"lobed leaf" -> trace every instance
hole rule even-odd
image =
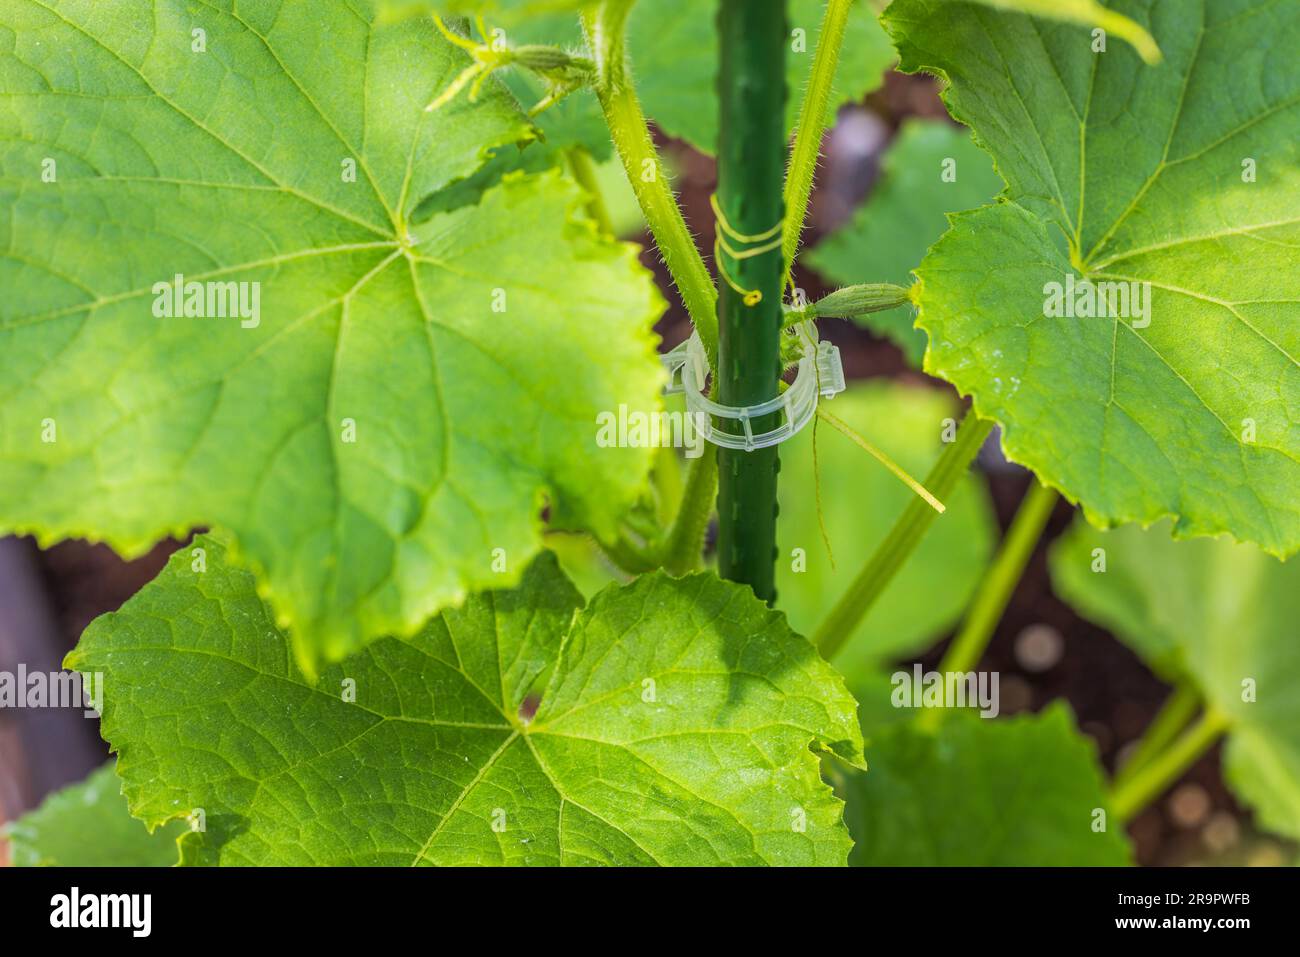
[[[850,846],[838,802],[821,780],[814,744],[860,766],[861,744],[853,700],[829,664],[747,589],[704,573],[673,580],[660,572],[602,591],[586,606],[548,552],[531,564],[518,588],[477,594],[460,610],[446,612],[410,639],[383,638],[310,683],[299,673],[249,574],[225,562],[219,540],[199,538],[209,555],[207,572],[195,573],[183,554],[119,612],[94,622],[68,664],[107,675],[102,732],[116,751],[132,812],[154,826],[196,806],[205,811],[206,831],[182,840],[185,862],[211,864],[843,864]]]
[[[920,277],[918,325],[930,335],[924,368],[973,395],[977,412],[1001,423],[1005,453],[1081,504],[1096,524],[1174,518],[1177,535],[1212,535],[1228,531],[1279,556],[1300,549],[1300,311],[1291,276],[1300,239],[1300,7],[1271,0],[1199,0],[1175,5],[1129,0],[1115,7],[1150,28],[1164,52],[1164,62],[1145,67],[1127,46],[1094,53],[1087,30],[935,0],[896,0],[885,17],[901,56],[901,69],[940,72],[950,82],[944,98],[954,116],[974,129],[1008,187],[1002,203],[952,218],[952,228],[929,253],[916,274]],[[1120,282],[1147,305],[1107,318],[1053,317],[1049,283]],[[1123,311],[1119,285],[1108,291]]]
[[[425,19],[375,25],[370,8],[341,0],[286,5],[268,0],[231,4],[138,0],[113,4],[16,0],[0,13],[1,140],[0,195],[9,213],[0,229],[0,464],[0,530],[34,533],[45,543],[72,535],[105,540],[128,556],[199,524],[233,530],[242,560],[257,571],[304,667],[349,653],[377,634],[412,632],[433,613],[479,588],[510,583],[541,546],[541,509],[547,503],[555,521],[608,533],[645,484],[650,451],[599,449],[593,440],[596,414],[623,403],[653,409],[662,377],[650,328],[664,306],[634,248],[602,238],[578,212],[585,194],[561,175],[508,176],[465,203],[445,202],[415,225],[412,213],[474,175],[496,149],[532,137],[533,130],[508,94],[490,82],[475,104],[463,97],[433,113],[423,108],[469,61]],[[157,288],[179,274],[191,281],[260,283],[259,318],[157,317]]]

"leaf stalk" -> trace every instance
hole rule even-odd
[[[1126,783],[1138,772],[1162,752],[1187,725],[1201,705],[1201,695],[1189,682],[1183,682],[1177,686],[1164,702],[1129,758],[1117,771],[1111,786],[1118,787]]]
[[[712,513],[717,485],[717,468],[716,447],[706,442],[702,454],[691,463],[686,484],[678,511],[664,544],[662,559],[663,567],[672,575],[679,576],[689,573],[699,566],[705,538]]]
[[[1228,730],[1230,723],[1226,715],[1211,707],[1186,731],[1159,754],[1112,789],[1109,799],[1112,815],[1122,823],[1129,821],[1134,815],[1165,791]]]
[[[978,664],[1036,546],[1059,498],[1056,491],[1031,478],[1031,484],[1022,501],[993,562],[986,571],[959,631],[944,655],[939,666],[939,672],[967,672]]]
[[[615,147],[652,234],[708,356],[710,365],[716,368],[718,344],[716,306],[718,293],[684,220],[652,138],[631,77],[627,69],[625,45],[626,21],[634,0],[607,0],[582,12],[582,24],[597,67],[595,90]]]
[[[827,660],[832,659],[864,618],[894,576],[910,556],[938,514],[927,502],[919,497],[910,501],[891,530],[835,605],[813,636],[813,642]],[[971,410],[965,414],[952,442],[947,445],[923,483],[940,500],[948,499],[993,428],[993,422],[981,419]]]
[[[852,0],[828,0],[820,30],[809,80],[805,88],[784,188],[785,219],[783,239],[783,285],[788,282],[805,220],[839,58]]]

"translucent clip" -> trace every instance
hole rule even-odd
[[[815,323],[810,320],[796,325],[795,332],[804,347],[794,382],[779,396],[753,406],[726,406],[710,400],[704,391],[708,376],[708,364],[701,341],[696,334],[660,358],[670,378],[664,394],[683,394],[700,434],[707,440],[720,447],[750,451],[779,444],[794,435],[813,418],[820,397],[831,398],[846,388],[839,350],[832,343],[819,341]],[[752,422],[777,413],[783,413],[781,424],[767,431],[755,433]],[[740,429],[728,428],[725,423],[739,423]]]

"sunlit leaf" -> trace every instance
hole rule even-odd
[[[861,742],[852,696],[808,642],[744,588],[705,573],[674,580],[659,572],[601,592],[586,606],[548,552],[536,560],[514,590],[480,593],[406,640],[383,638],[310,683],[298,672],[248,574],[224,563],[220,542],[202,538],[211,555],[206,573],[194,573],[182,555],[119,612],[91,625],[68,665],[107,675],[103,731],[116,752],[132,812],[153,825],[171,820],[181,808],[204,808],[207,829],[181,841],[187,863],[258,864],[843,864],[850,846],[839,803],[820,779],[817,747],[861,764]]]
[[[632,247],[603,239],[581,213],[585,195],[560,174],[508,178],[413,225],[411,211],[476,172],[489,155],[533,134],[516,105],[495,83],[430,113],[423,108],[469,60],[422,18],[376,27],[344,0],[289,5],[263,0],[227,7],[162,0],[98,4],[19,1],[0,11],[1,139],[0,197],[7,212],[0,234],[0,529],[35,532],[43,543],[74,535],[106,540],[128,556],[198,524],[233,530],[241,561],[256,569],[280,621],[292,624],[299,660],[336,659],[378,634],[412,632],[431,614],[478,588],[509,584],[541,546],[541,515],[608,534],[645,484],[649,450],[598,448],[593,440],[595,416],[622,403],[653,409],[661,379],[650,328],[663,303]],[[178,274],[193,283],[244,283],[246,314],[203,301],[200,319],[161,299]]]
[[[930,335],[925,368],[973,396],[978,413],[1001,423],[1004,451],[1081,505],[1097,525],[1173,518],[1179,536],[1231,534],[1281,556],[1300,547],[1300,305],[1293,280],[1300,236],[1300,5],[1262,0],[1215,0],[1178,4],[1131,0],[1114,6],[1151,29],[1165,55],[1160,66],[1146,66],[1121,43],[1094,54],[1089,32],[1081,27],[939,0],[896,0],[885,16],[907,71],[929,70],[947,77],[946,104],[992,154],[1008,189],[1004,202],[959,216],[921,264],[918,325]],[[1107,286],[1105,316],[1096,307],[1096,285],[1065,289],[1083,278]]]

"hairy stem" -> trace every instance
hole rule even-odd
[[[915,497],[905,509],[887,536],[827,616],[813,638],[814,643],[828,661],[836,654],[866,615],[878,597],[912,553],[938,514],[928,503]],[[939,499],[947,499],[969,467],[993,427],[993,422],[979,419],[973,411],[968,411],[960,424],[953,442],[948,444],[923,483]]]
[[[784,190],[785,218],[783,236],[783,282],[789,275],[797,250],[805,218],[829,107],[830,97],[852,0],[828,0],[818,39],[812,68],[802,102]]]
[[[1184,682],[1176,687],[1163,704],[1126,762],[1117,771],[1111,786],[1118,787],[1126,783],[1141,769],[1150,763],[1186,726],[1201,705],[1200,693],[1189,683]]]
[[[781,373],[780,336],[783,323],[782,300],[783,273],[778,241],[767,239],[780,233],[783,214],[785,0],[720,0],[717,21],[720,44],[718,87],[720,113],[717,206],[720,236],[716,249],[718,271],[727,278],[720,292],[718,386],[719,402],[731,406],[750,406],[776,397]],[[718,449],[719,569],[723,577],[750,585],[759,598],[770,603],[775,599],[776,510],[778,450],[775,446],[754,450]],[[752,422],[754,432],[766,431],[778,425],[776,414]]]
[[[717,485],[716,448],[706,442],[700,457],[692,461],[678,512],[664,544],[663,565],[670,574],[680,576],[694,570],[699,565],[705,536],[713,507]]]
[[[1113,816],[1121,823],[1129,821],[1134,815],[1166,790],[1202,755],[1219,739],[1229,726],[1227,717],[1211,707],[1189,729],[1122,783],[1117,784],[1111,791],[1109,802]]]
[[[585,11],[582,16],[588,42],[597,63],[598,74],[595,90],[614,144],[648,225],[712,364],[716,366],[718,342],[716,307],[717,295],[713,282],[688,230],[651,137],[633,82],[626,68],[624,40],[626,21],[634,0],[608,0]]]

